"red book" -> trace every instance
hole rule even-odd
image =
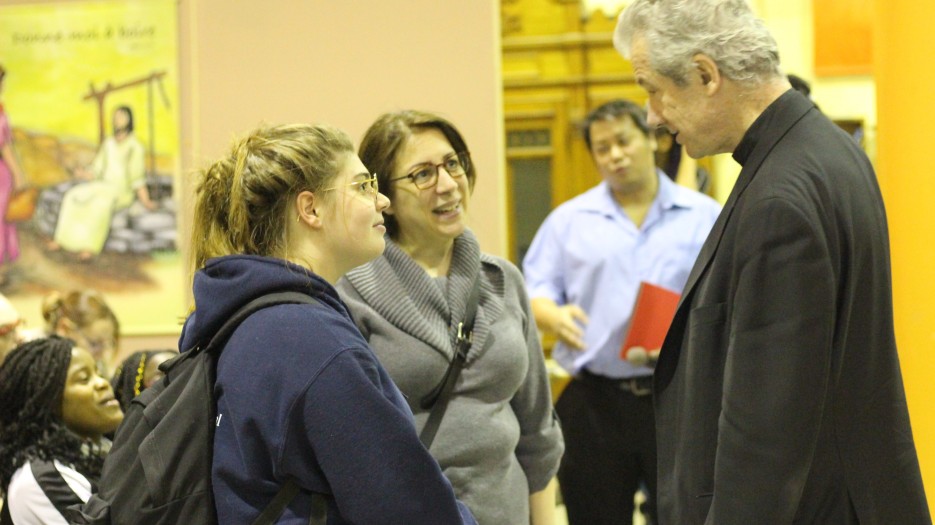
[[[629,331],[621,348],[621,358],[638,365],[646,364],[648,357],[657,357],[669,327],[674,317],[679,300],[681,294],[643,281],[641,283],[633,313]],[[631,356],[631,350],[635,350]]]

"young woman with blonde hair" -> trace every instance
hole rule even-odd
[[[185,349],[208,340],[233,313],[254,299],[275,292],[299,292],[317,300],[317,304],[282,304],[261,309],[242,322],[228,341],[218,360],[215,393],[217,407],[212,479],[219,523],[251,523],[289,478],[303,489],[281,516],[281,521],[308,522],[315,492],[327,497],[329,523],[440,524],[475,523],[468,510],[456,501],[453,490],[419,440],[405,400],[363,339],[333,285],[345,272],[378,256],[384,249],[382,212],[390,202],[378,192],[377,180],[360,162],[347,135],[331,126],[292,125],[258,129],[235,143],[229,153],[201,172],[195,194],[195,213],[192,240],[195,309],[185,324],[179,347]]]

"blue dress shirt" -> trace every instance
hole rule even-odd
[[[721,209],[720,205],[710,197],[677,185],[659,171],[659,184],[657,194],[641,226],[637,227],[613,197],[607,184],[603,183],[560,205],[544,221],[523,261],[523,268],[530,298],[549,298],[559,305],[578,304],[591,320],[584,330],[585,351],[576,350],[558,342],[553,350],[554,359],[573,375],[583,368],[598,375],[615,378],[641,377],[651,374],[653,370],[647,366],[635,367],[620,357],[620,349],[629,326],[640,283],[645,281],[680,293],[701,248]]]

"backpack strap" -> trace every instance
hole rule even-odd
[[[312,493],[311,511],[310,514],[309,525],[326,525],[327,519],[327,502],[324,496],[318,493]]]
[[[299,492],[300,489],[298,485],[293,479],[289,479],[280,489],[273,499],[256,519],[252,523],[252,525],[273,525],[276,521]]]
[[[219,352],[236,329],[245,319],[257,311],[272,306],[282,304],[318,304],[317,300],[305,293],[293,291],[285,291],[267,294],[254,299],[239,309],[217,330],[212,338],[204,347],[205,351]]]
[[[251,301],[236,311],[221,327],[204,347],[204,351],[219,353],[235,330],[244,320],[255,312],[270,306],[282,304],[318,304],[317,300],[304,293],[291,291],[273,293],[261,296]],[[300,487],[293,479],[289,479],[283,485],[268,505],[252,523],[254,525],[273,525],[300,491]],[[325,525],[327,518],[327,504],[322,494],[312,493],[312,509],[309,525]]]
[[[33,475],[45,495],[59,512],[64,517],[69,506],[84,503],[70,487],[62,475],[52,461],[42,461],[32,460],[30,465]]]
[[[285,509],[300,491],[300,487],[293,479],[289,479],[280,489],[274,498],[263,511],[252,523],[252,525],[273,525],[283,513]],[[312,493],[312,501],[309,525],[326,525],[327,517],[327,503],[324,496],[318,493]]]

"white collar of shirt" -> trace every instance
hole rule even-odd
[[[657,169],[657,175],[659,182],[657,193],[653,203],[653,207],[659,207],[663,212],[676,208],[683,208],[687,209],[692,207],[692,203],[687,194],[690,190],[680,187],[661,171]],[[618,216],[622,211],[620,206],[613,197],[609,185],[603,180],[599,185],[582,195],[583,199],[580,202],[581,209],[602,214],[606,216]]]

